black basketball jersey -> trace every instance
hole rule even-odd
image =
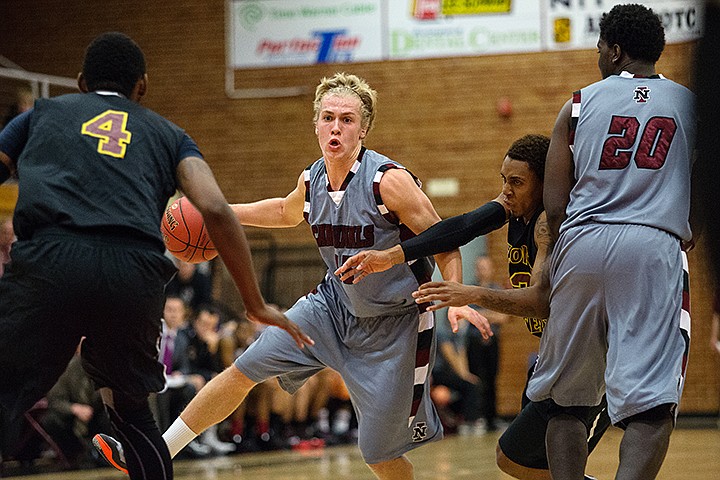
[[[529,286],[532,275],[532,268],[536,259],[537,249],[534,239],[534,230],[538,218],[544,210],[540,208],[526,225],[522,218],[510,218],[508,228],[508,258],[510,281],[513,288],[523,288]],[[548,320],[525,317],[526,326],[533,335],[540,336]]]
[[[15,226],[18,239],[29,239],[35,231],[47,227],[59,227],[81,232],[102,231],[150,240],[163,248],[159,222],[169,197],[177,190],[175,174],[184,138],[188,138],[183,130],[157,114],[122,96],[87,93],[37,100],[30,119],[27,143],[17,162],[18,176],[22,183],[15,212]]]

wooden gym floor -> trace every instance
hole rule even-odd
[[[175,479],[180,480],[228,480],[232,479],[253,480],[265,479],[282,480],[349,480],[374,478],[363,462],[356,446],[341,446],[305,452],[277,452],[235,455],[207,460],[175,461]],[[512,478],[500,472],[494,464],[495,446],[499,433],[492,433],[481,436],[450,436],[443,440],[412,451],[408,455],[414,464],[416,479],[440,480],[469,479],[499,480]],[[668,455],[658,478],[662,480],[715,479],[720,477],[720,430],[713,428],[678,428],[673,434]],[[611,428],[590,457],[587,472],[601,480],[613,479],[617,464],[618,448],[622,431]],[[100,469],[17,477],[29,480],[122,480],[128,477],[111,469]]]

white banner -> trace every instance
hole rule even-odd
[[[595,48],[599,37],[599,22],[602,14],[611,10],[613,6],[626,3],[638,3],[649,7],[662,18],[665,30],[666,43],[678,43],[693,40],[700,37],[702,29],[701,18],[703,14],[702,2],[698,0],[645,0],[621,1],[599,0],[544,0],[547,5],[547,11],[545,28],[548,33],[544,47],[549,50],[566,49],[584,49]]]
[[[540,2],[536,0],[395,0],[388,2],[388,46],[390,59],[462,56],[533,51],[541,50],[540,23]]]
[[[230,39],[232,43],[230,55],[231,66],[238,69],[251,68],[278,67],[322,63],[344,63],[382,60],[381,0],[273,0],[233,0],[230,4]]]

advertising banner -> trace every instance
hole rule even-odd
[[[548,34],[544,36],[545,40],[544,49],[549,50],[595,48],[599,34],[599,22],[603,13],[608,11],[615,5],[629,2],[604,0],[544,0],[547,4],[545,30]],[[702,2],[697,0],[634,0],[630,3],[639,3],[649,7],[662,18],[665,30],[666,43],[678,43],[693,40],[700,37],[702,29],[701,21],[702,13]]]
[[[531,51],[539,51],[541,47],[540,25],[540,0],[400,0],[388,2],[388,52],[391,59],[463,56]]]
[[[331,2],[324,0],[233,0],[229,4],[230,24],[230,66],[237,69],[293,66],[323,63],[345,63],[371,61],[383,60],[382,45],[383,34],[381,26],[381,0],[335,0]]]

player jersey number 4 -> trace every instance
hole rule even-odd
[[[124,158],[127,146],[130,142],[132,137],[132,133],[126,129],[128,118],[128,112],[109,109],[82,124],[81,134],[98,138],[97,151],[102,154],[118,158]]]

